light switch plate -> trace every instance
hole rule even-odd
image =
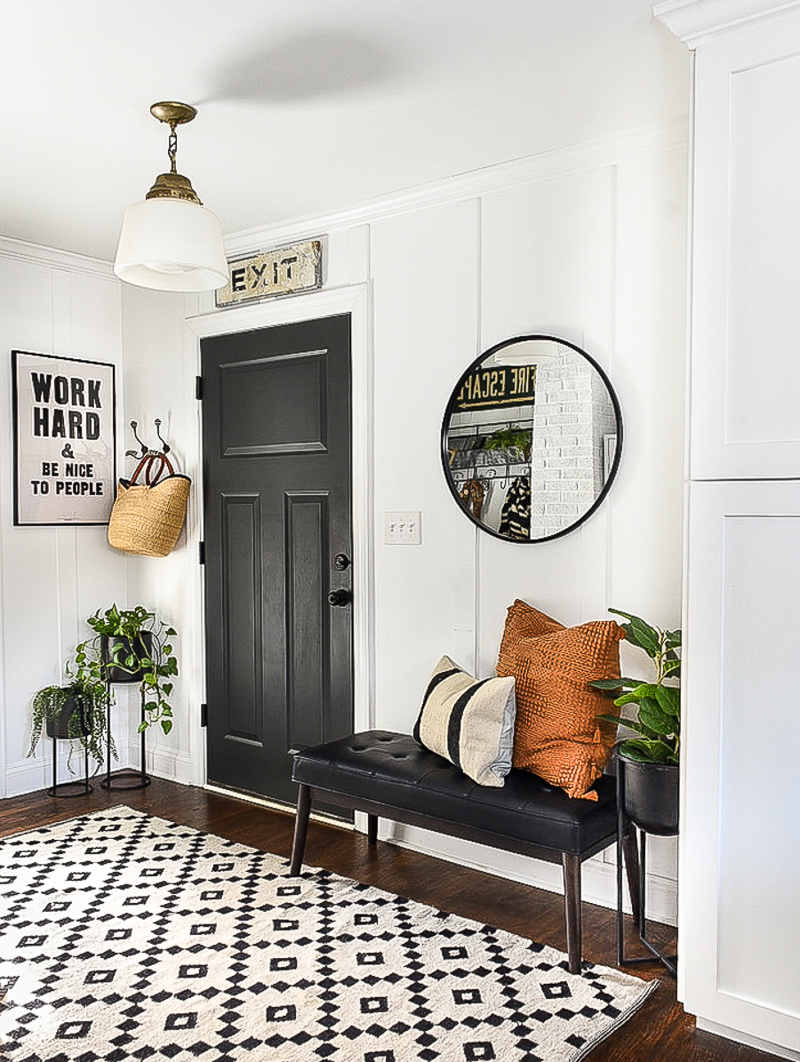
[[[421,545],[421,512],[384,512],[384,544],[417,545]]]

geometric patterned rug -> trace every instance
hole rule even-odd
[[[126,808],[116,807],[0,840],[0,1057],[6,1062],[185,1062],[326,1062],[575,1062],[634,1013],[657,984],[587,962],[581,975],[569,974],[563,953],[519,937],[312,867],[292,879],[285,859]]]

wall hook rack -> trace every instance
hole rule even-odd
[[[138,423],[135,419],[129,422],[133,435],[140,447],[140,451],[132,450],[125,451],[125,456],[129,456],[135,458],[143,458],[149,454],[154,456],[161,454],[165,455],[170,452],[171,448],[167,442],[163,437],[160,430],[162,421],[159,417],[154,420],[156,434],[162,446],[160,450],[151,449],[146,444],[138,435]]]

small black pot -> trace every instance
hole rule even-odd
[[[619,769],[623,770],[624,792],[624,814],[646,832],[658,835],[675,835],[678,831],[679,803],[679,766],[671,764],[643,763],[629,758],[620,750],[619,755]]]
[[[144,668],[133,670],[113,664],[115,657],[123,662],[132,652],[135,657],[147,656],[152,660],[152,646],[153,642],[152,633],[148,631],[144,631],[133,639],[125,637],[102,635],[101,640],[101,653],[103,662],[108,680],[113,683],[137,683],[141,681],[145,672]]]
[[[68,739],[74,736],[69,733],[69,725],[72,715],[77,711],[80,715],[79,725],[80,731],[84,736],[89,733],[83,715],[83,705],[78,697],[71,695],[66,698],[63,708],[57,718],[45,720],[45,732],[48,738]]]

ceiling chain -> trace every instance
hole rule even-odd
[[[170,122],[170,134],[168,144],[168,156],[170,160],[172,173],[177,173],[176,163],[177,149],[177,137],[176,126],[174,122]]]

